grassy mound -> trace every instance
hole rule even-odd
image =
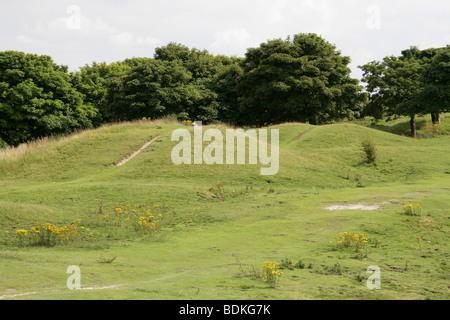
[[[280,130],[280,172],[275,176],[260,176],[260,165],[174,165],[171,160],[171,152],[176,143],[171,141],[172,130],[186,127],[178,123],[164,121],[142,122],[106,126],[61,138],[47,139],[0,152],[0,285],[0,298],[79,299],[282,299],[446,299],[448,290],[448,254],[450,157],[448,151],[450,136],[440,135],[433,138],[416,140],[352,123],[317,126],[289,123],[268,128]],[[82,287],[94,290],[69,291],[66,286],[67,266],[80,265],[82,273]],[[272,261],[277,262],[283,273],[274,287],[264,280],[263,264]],[[381,270],[381,290],[369,290],[366,285],[367,267],[377,265]],[[376,148],[377,158],[374,164],[365,163],[361,143],[369,139]],[[161,137],[123,167],[114,165],[157,136]],[[345,232],[364,236],[368,242],[345,246],[339,242]],[[404,206],[418,204],[422,209],[416,214],[405,211]],[[27,235],[20,235],[19,230],[27,230]],[[49,239],[41,235],[48,231]]]

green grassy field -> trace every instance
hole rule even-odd
[[[175,144],[170,138],[172,131],[183,126],[178,123],[166,121],[126,123],[108,126],[57,139],[47,139],[0,152],[0,299],[115,299],[220,300],[369,299],[448,299],[450,282],[449,248],[450,204],[450,135],[443,134],[413,139],[392,133],[407,122],[392,125],[380,124],[373,129],[364,123],[343,123],[324,126],[290,123],[268,128],[280,130],[280,172],[275,176],[261,176],[259,165],[173,165],[170,154]],[[31,228],[40,223],[51,223],[59,227],[72,225],[76,219],[79,235],[74,242],[52,246],[38,246],[31,242]],[[285,268],[274,289],[261,276],[262,265],[267,261],[281,263],[289,259],[296,268]],[[161,215],[152,234],[144,234],[132,224],[134,213],[138,219],[144,209]],[[337,244],[337,236],[342,232],[364,233],[368,239],[364,249],[343,248]],[[363,139],[372,139],[379,155],[375,164],[365,164],[360,144]],[[81,268],[81,290],[70,291],[67,287],[67,268],[73,264]],[[366,285],[367,268],[374,265],[381,269],[381,290],[369,290]],[[125,165],[119,167],[114,165],[148,141],[159,136],[158,140]],[[375,210],[354,209],[330,210],[331,206],[358,205],[375,206]],[[423,207],[419,215],[406,215],[402,206],[411,205]],[[218,194],[210,188],[223,184],[223,192]],[[21,239],[15,231],[25,229],[29,233]],[[449,119],[443,116],[443,129]],[[122,211],[131,216],[131,221],[125,221],[126,215]]]

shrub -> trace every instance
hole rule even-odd
[[[377,156],[377,150],[375,144],[370,140],[365,140],[363,141],[362,141],[361,145],[364,152],[365,157],[364,158],[367,163],[372,164],[376,162]]]
[[[294,266],[292,260],[291,260],[288,258],[284,259],[282,259],[280,264],[279,268],[282,269],[294,270]]]
[[[80,235],[78,231],[77,222],[78,224],[79,220],[75,220],[71,225],[67,226],[60,227],[60,228],[53,224],[49,223],[44,223],[38,224],[31,228],[30,236],[32,241],[38,246],[45,246],[49,247],[59,245],[65,245],[76,240]]]
[[[269,285],[271,288],[275,288],[278,281],[281,276],[282,276],[283,272],[279,271],[276,270],[280,268],[280,266],[278,263],[272,262],[265,262],[263,266],[263,276],[265,280]]]
[[[357,252],[362,251],[365,249],[366,244],[368,241],[368,239],[364,233],[355,234],[346,232],[345,232],[338,234],[337,240],[338,246],[344,247],[345,248],[349,248],[354,247]]]
[[[294,264],[294,268],[299,269],[305,269],[305,263],[301,260],[299,260],[295,266]]]
[[[343,270],[340,264],[338,263],[337,262],[334,266],[330,267],[327,267],[326,265],[325,270],[329,273],[327,274],[334,275],[342,275],[343,271]]]
[[[423,209],[420,205],[421,204],[416,204],[415,208],[413,205],[407,205],[403,206],[404,212],[406,215],[413,216],[420,216],[422,212],[422,208]]]
[[[106,223],[109,219],[114,224],[116,228],[121,228],[125,222],[125,229],[128,224],[132,224],[136,233],[140,234],[143,236],[148,235],[152,235],[156,230],[164,217],[163,213],[164,210],[158,205],[154,205],[152,209],[148,209],[144,207],[137,205],[131,206],[129,204],[125,205],[119,205],[114,209],[115,217],[110,219],[110,215],[100,216],[100,218],[104,219]]]

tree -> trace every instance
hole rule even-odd
[[[184,45],[171,42],[167,46],[156,48],[154,58],[158,60],[170,62],[178,62],[191,73],[193,82],[198,83],[204,83],[212,79],[219,71],[223,65],[225,57],[216,57],[208,52],[207,50],[201,50],[194,48],[190,49]]]
[[[79,70],[71,74],[73,86],[83,95],[84,104],[94,106],[99,111],[98,116],[95,120],[97,125],[98,124],[111,121],[114,117],[107,99],[108,89],[110,82],[124,74],[131,69],[132,66],[135,66],[143,62],[137,59],[128,59],[124,61],[108,64],[104,62],[100,63],[94,62],[90,65],[86,65]]]
[[[158,118],[174,114],[180,118],[188,118],[207,122],[217,119],[218,111],[217,95],[206,87],[204,83],[195,83],[191,72],[182,65],[181,61],[176,59],[171,61],[149,59],[130,69],[127,73],[110,81],[107,98],[107,102],[116,121],[140,119],[144,117]]]
[[[417,98],[421,103],[425,113],[432,113],[432,122],[435,124],[440,124],[440,112],[450,112],[450,46],[448,46],[439,51],[439,52],[433,59],[427,68],[424,70],[422,80],[424,84],[423,89],[419,93]]]
[[[10,145],[15,146],[29,140],[51,135],[66,134],[78,129],[82,129],[92,127],[92,119],[97,115],[97,110],[91,106],[83,105],[82,95],[76,91],[71,84],[71,79],[67,72],[67,67],[55,65],[49,56],[42,56],[13,51],[0,52],[0,138]]]
[[[423,75],[427,67],[439,49],[428,49],[422,51],[415,47],[411,47],[410,49],[402,51],[402,55],[398,57],[394,56],[385,57],[381,62],[375,60],[360,67],[364,72],[362,81],[367,83],[366,88],[370,95],[369,101],[362,114],[366,116],[371,116],[377,119],[401,115],[410,116],[411,136],[416,138],[416,116],[419,114],[424,114],[431,111],[424,107],[423,101],[417,97],[424,86],[423,79]]]
[[[243,58],[235,58],[232,64],[226,65],[224,69],[220,72],[217,75],[213,80],[212,89],[218,96],[218,101],[220,105],[219,114],[218,118],[223,122],[226,123],[239,126],[251,124],[251,119],[244,113],[240,109],[240,96],[237,90],[237,86],[240,78],[243,74],[243,70],[241,66]]]
[[[247,51],[244,64],[244,71],[237,85],[238,92],[241,97],[241,111],[249,116],[254,123],[261,126],[289,121],[309,122],[313,124],[320,124],[358,115],[366,98],[363,92],[358,80],[350,78],[349,57],[341,56],[340,52],[331,44],[315,34],[297,34],[291,39],[275,39],[262,44],[257,48],[251,48]]]

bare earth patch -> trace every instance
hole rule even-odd
[[[373,205],[355,204],[348,204],[344,205],[336,205],[325,208],[327,210],[334,211],[353,210],[354,210],[375,211],[380,209],[380,206],[378,205]]]

